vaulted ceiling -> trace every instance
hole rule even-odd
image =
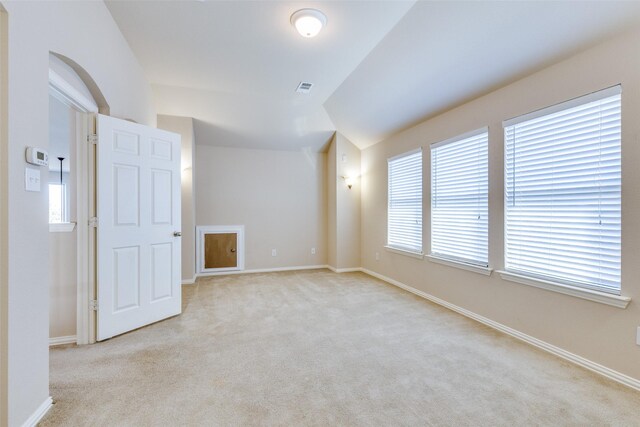
[[[460,2],[440,1],[209,1],[162,2],[107,1],[107,5],[154,87],[158,113],[194,117],[197,144],[252,148],[322,151],[335,129],[363,149],[413,124],[465,102],[595,44],[640,22],[640,2],[547,2],[529,1],[507,2],[477,1]],[[320,9],[328,16],[328,26],[314,39],[301,38],[290,24],[289,16],[304,6]],[[315,83],[310,94],[296,94],[295,89],[301,80]]]

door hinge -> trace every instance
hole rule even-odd
[[[98,226],[98,219],[97,217],[93,217],[89,219],[89,226],[95,228],[99,227]]]
[[[98,143],[98,138],[97,134],[89,134],[87,137],[87,142],[92,144],[95,145]]]
[[[98,311],[99,305],[97,300],[90,300],[90,302],[89,306],[92,311]]]

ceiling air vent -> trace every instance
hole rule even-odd
[[[309,93],[313,85],[312,83],[306,82],[300,82],[296,89],[297,94],[298,93],[302,93],[306,94]]]

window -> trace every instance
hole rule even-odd
[[[66,195],[65,184],[57,184],[49,183],[49,223],[62,223],[67,222]]]
[[[452,139],[431,145],[431,255],[488,267],[488,133],[487,128]]]
[[[507,271],[620,295],[621,215],[621,88],[617,86],[505,122],[505,266]]]
[[[388,238],[387,243],[389,247],[422,254],[422,151],[418,150],[388,160]]]

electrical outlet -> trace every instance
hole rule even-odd
[[[378,260],[380,259],[379,252],[376,252],[375,255],[375,259]]]
[[[640,325],[638,328],[637,326],[636,342],[637,345],[640,345]]]
[[[271,253],[272,257],[278,256],[277,255],[277,251],[276,249],[272,249]]]
[[[314,247],[315,248],[311,248],[311,254],[314,255],[316,254],[316,248]]]

